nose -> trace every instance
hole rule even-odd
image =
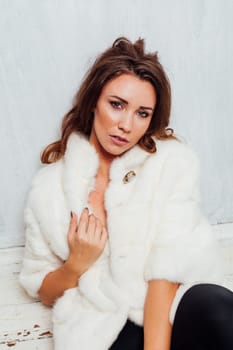
[[[124,131],[124,132],[128,133],[132,130],[133,124],[133,117],[132,113],[128,112],[124,112],[120,120],[119,121],[118,125],[119,129]]]

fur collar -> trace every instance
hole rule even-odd
[[[94,189],[95,183],[95,178],[99,165],[99,160],[98,155],[93,145],[89,141],[87,137],[78,132],[73,132],[68,139],[66,151],[64,157],[63,187],[69,204],[69,210],[73,210],[78,213],[80,213],[83,207],[88,206],[87,200],[88,198],[88,194]],[[124,177],[129,171],[133,170],[137,173],[138,170],[150,155],[149,153],[142,149],[137,145],[136,145],[121,156],[115,158],[112,163],[110,169],[110,180],[111,186],[110,190],[111,194],[108,193],[109,187],[105,194],[105,206],[108,210],[111,206],[126,200],[133,181],[130,182],[126,185],[122,186]],[[116,193],[116,197],[112,192],[112,191]]]

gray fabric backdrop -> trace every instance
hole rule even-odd
[[[123,35],[135,40],[140,36],[146,39],[146,46],[148,50],[158,51],[161,60],[171,80],[173,92],[172,128],[194,146],[201,160],[202,174],[201,184],[203,209],[206,213],[211,223],[233,222],[233,189],[232,185],[233,173],[232,127],[233,93],[233,0],[117,0],[94,0],[90,1],[80,0],[0,0],[0,97],[1,115],[0,137],[1,141],[0,222],[0,247],[20,245],[24,243],[22,215],[25,198],[33,175],[40,165],[39,156],[42,148],[57,138],[62,117],[71,105],[72,98],[79,85],[82,75],[93,61],[95,56],[112,43],[116,37]]]

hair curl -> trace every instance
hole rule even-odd
[[[169,80],[158,58],[157,52],[151,53],[145,53],[144,44],[144,39],[140,38],[134,43],[124,37],[119,37],[113,43],[111,47],[98,56],[94,63],[86,73],[79,89],[74,97],[73,106],[63,118],[61,128],[61,139],[47,146],[43,151],[41,155],[41,159],[42,163],[53,163],[60,159],[65,153],[68,138],[73,131],[78,131],[90,137],[93,121],[93,110],[97,102],[103,88],[108,81],[122,74],[132,74],[143,80],[149,81],[155,89],[157,102],[155,108],[150,124],[146,132],[141,138],[138,143],[140,147],[150,153],[156,152],[156,144],[155,137],[160,140],[173,139],[177,139],[172,128],[167,128],[169,124],[171,104],[171,92]]]

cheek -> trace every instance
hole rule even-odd
[[[138,121],[137,126],[137,133],[140,137],[146,132],[149,127],[151,119],[151,117],[149,120],[147,119],[144,120],[144,119]]]
[[[113,123],[115,118],[114,117],[114,112],[108,108],[106,107],[98,110],[96,110],[95,118],[96,124],[101,124],[108,125]]]

